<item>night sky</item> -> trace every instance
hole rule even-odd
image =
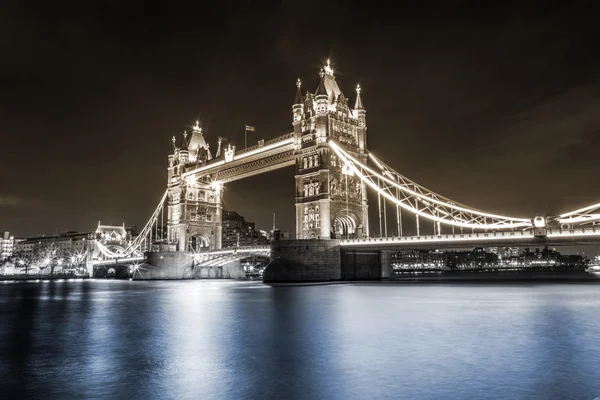
[[[296,77],[300,77],[311,92],[317,88],[319,67],[330,56],[341,88],[353,105],[355,84],[360,82],[367,115],[369,149],[402,174],[443,195],[486,211],[522,217],[560,213],[600,201],[600,39],[599,8],[591,2],[535,2],[524,8],[519,1],[495,8],[476,6],[479,2],[454,1],[452,6],[434,6],[432,2],[409,1],[395,9],[369,2],[292,1],[280,3],[236,2],[165,2],[161,6],[143,2],[98,1],[96,7],[73,3],[7,1],[0,6],[0,229],[22,236],[71,230],[90,231],[99,222],[143,226],[165,189],[167,156],[172,149],[171,139],[199,119],[214,152],[218,136],[224,136],[243,148],[245,123],[258,129],[249,135],[249,144],[290,132]],[[226,207],[235,210],[262,229],[270,229],[273,211],[277,213],[277,226],[294,230],[294,170],[286,169],[227,185],[225,196]]]

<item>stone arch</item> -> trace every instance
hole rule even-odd
[[[187,251],[198,253],[199,252],[206,251],[212,248],[211,243],[210,237],[203,233],[197,232],[189,235],[188,238],[188,242]]]
[[[347,210],[342,210],[336,214],[332,222],[332,231],[334,234],[335,238],[343,239],[348,238],[357,238],[357,229],[359,225],[359,220],[357,216],[352,212],[348,212]]]

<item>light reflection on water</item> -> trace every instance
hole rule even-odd
[[[600,319],[600,286],[591,284],[494,285],[350,284],[270,287],[259,282],[213,281],[146,282],[116,281],[85,281],[79,282],[24,283],[0,286],[0,388],[7,398],[114,398],[233,399],[237,398],[432,399],[593,399],[600,395]]]

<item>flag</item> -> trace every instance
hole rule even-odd
[[[253,126],[245,125],[245,130],[248,131],[254,131],[257,129]]]

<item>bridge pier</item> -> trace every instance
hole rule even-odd
[[[307,282],[377,280],[390,277],[391,265],[391,251],[346,249],[341,248],[339,240],[309,239],[311,240],[284,240],[273,242],[271,249],[271,262],[264,272],[263,281],[268,283],[285,282]]]

